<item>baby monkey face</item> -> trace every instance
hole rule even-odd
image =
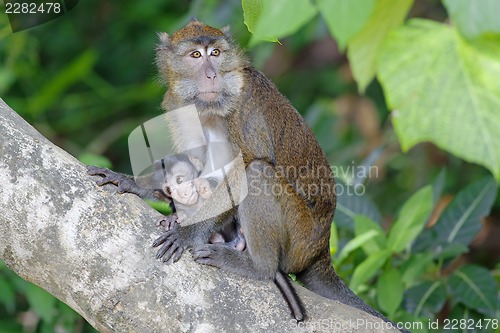
[[[173,165],[171,169],[166,172],[165,177],[165,181],[163,185],[163,191],[174,200],[182,204],[189,205],[193,205],[198,201],[199,195],[194,183],[193,180],[197,178],[199,172],[194,166],[193,164],[185,161],[179,161]]]

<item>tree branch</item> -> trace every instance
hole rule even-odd
[[[159,215],[139,198],[129,194],[117,195],[114,186],[97,187],[80,162],[47,140],[0,99],[0,210],[0,256],[10,268],[23,278],[42,287],[77,311],[101,332],[135,333],[168,332],[232,332],[236,330],[252,332],[292,332],[297,327],[280,293],[271,281],[255,281],[224,273],[214,268],[195,264],[187,251],[178,263],[167,265],[154,259],[155,251],[150,244],[161,232],[153,225]],[[339,332],[356,329],[360,332],[384,332],[382,321],[356,309],[323,298],[295,284],[304,304],[309,319],[301,325],[308,327],[296,331]]]

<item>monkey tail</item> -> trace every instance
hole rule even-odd
[[[357,308],[372,315],[392,324],[396,328],[396,324],[371,307],[358,297],[342,280],[336,273],[331,263],[330,257],[325,256],[302,272],[297,275],[298,280],[304,284],[306,288],[320,295],[330,299],[336,300],[347,305]],[[409,331],[401,330],[401,332],[410,333]]]
[[[293,317],[298,321],[302,321],[304,318],[304,308],[302,303],[295,290],[292,286],[288,277],[284,275],[281,271],[277,271],[275,278],[275,283],[280,291],[287,302],[292,312]]]

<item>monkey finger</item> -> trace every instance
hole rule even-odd
[[[196,263],[210,266],[218,268],[221,268],[222,266],[219,261],[214,260],[214,258],[208,257],[204,258],[197,258],[193,260],[196,262]]]
[[[157,251],[156,258],[158,259],[163,258],[165,254],[172,246],[173,242],[169,241],[168,240],[165,244],[164,243],[158,252]],[[165,259],[164,257],[164,261],[166,261]]]
[[[152,246],[155,247],[159,246],[160,245],[166,241],[172,234],[171,232],[166,232],[154,241]]]
[[[165,262],[169,260],[173,257],[173,255],[180,247],[175,244],[171,244],[173,245],[169,247],[169,248],[163,255],[163,262]]]
[[[178,261],[182,255],[184,251],[185,250],[181,247],[180,247],[173,253],[172,258],[172,260],[174,263]]]
[[[97,179],[96,183],[98,186],[102,186],[109,183],[110,182],[105,179],[107,178],[102,178],[104,179],[98,180]]]
[[[191,250],[191,254],[192,252],[193,259],[207,258],[213,253],[212,249],[205,245],[199,245],[201,246],[193,247]]]
[[[96,175],[105,176],[105,173],[107,169],[102,168],[94,166],[87,166],[87,174],[92,175]]]

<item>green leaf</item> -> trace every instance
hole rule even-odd
[[[399,306],[403,298],[403,287],[400,273],[396,268],[392,268],[382,273],[377,282],[377,301],[381,309],[385,311],[391,317]]]
[[[242,0],[242,5],[244,17],[244,22],[249,32],[254,33],[260,16],[261,16],[263,9],[263,0]],[[271,41],[277,41],[275,39]]]
[[[410,259],[404,262],[402,268],[403,273],[402,278],[403,283],[407,284],[407,285],[412,283],[425,272],[430,265],[432,265],[433,259],[433,255],[430,253],[418,253],[411,256]]]
[[[348,50],[348,57],[353,74],[358,84],[360,91],[364,91],[375,75],[376,71],[376,59],[380,50],[381,45],[389,31],[402,24],[413,2],[412,0],[400,0],[396,1],[390,0],[378,0],[373,13],[368,22],[361,31],[354,36],[347,44]]]
[[[275,41],[279,38],[289,35],[295,32],[304,25],[316,15],[318,9],[308,0],[296,0],[292,1],[286,0],[275,0],[271,1],[253,0],[243,0],[242,3],[244,12],[245,22],[250,32],[252,32],[253,36],[249,44],[254,46],[259,40]]]
[[[354,189],[350,186],[338,182],[339,186],[343,190],[337,194],[337,204],[334,218],[336,225],[342,228],[346,228],[352,230],[354,229],[354,217],[359,214],[369,217],[372,220],[380,224],[382,217],[377,207],[376,206],[367,195],[355,195]]]
[[[317,4],[321,13],[325,20],[331,33],[337,41],[340,49],[344,49],[348,40],[352,38],[356,33],[360,31],[368,20],[374,9],[377,0],[319,0]]]
[[[466,37],[470,39],[474,38],[486,33],[500,33],[500,21],[498,18],[498,13],[500,13],[500,3],[496,0],[482,0],[478,1],[464,0],[444,0],[443,2],[451,18],[453,23],[457,26],[459,31]]]
[[[15,295],[14,288],[4,276],[0,275],[0,304],[3,304],[8,311],[8,312],[12,313],[14,311],[15,307]]]
[[[449,244],[449,245],[442,247],[443,246],[438,246],[436,253],[434,254],[434,258],[440,260],[445,260],[458,257],[461,254],[466,253],[470,250],[469,249],[468,247],[461,244]]]
[[[440,198],[445,184],[446,176],[446,170],[444,167],[439,173],[438,175],[432,184],[433,192],[433,201],[434,205],[438,202]]]
[[[493,316],[495,315],[498,290],[494,279],[489,271],[483,267],[472,265],[466,265],[459,270],[455,271],[449,280],[448,284],[450,292],[454,298],[468,307],[487,315]]]
[[[26,287],[26,296],[30,305],[33,309],[43,320],[47,322],[51,322],[54,317],[56,312],[55,309],[56,302],[56,298],[44,290],[37,286],[29,283]]]
[[[338,250],[339,241],[338,238],[337,228],[335,224],[336,223],[332,223],[331,227],[329,243],[330,247],[330,255],[332,256],[336,254]]]
[[[403,206],[396,221],[391,228],[388,238],[387,247],[394,253],[399,253],[404,249],[416,238],[423,228],[432,210],[433,204],[433,195],[431,186],[426,186],[413,195]]]
[[[364,233],[357,236],[349,241],[342,249],[337,260],[337,265],[341,265],[339,264],[353,251],[359,248],[365,244],[365,243],[379,234],[376,230],[369,230]]]
[[[354,217],[355,227],[355,234],[358,236],[367,232],[372,231],[376,232],[374,237],[367,240],[362,245],[364,252],[368,255],[386,248],[386,243],[387,241],[383,230],[380,225],[375,222],[368,217],[363,215],[358,215]]]
[[[476,324],[468,329],[456,327],[454,329],[446,330],[446,333],[467,333],[471,332],[474,333],[478,332],[490,333],[492,332],[499,333],[500,331],[498,328],[495,330],[492,329],[492,318],[488,318],[474,310],[467,307],[460,303],[456,303],[451,310],[450,314],[447,316],[451,320],[456,320],[455,322],[461,323],[459,321]],[[492,317],[495,318],[499,318],[498,314],[497,316]],[[486,318],[489,321],[485,321]]]
[[[358,289],[360,285],[375,275],[378,270],[382,267],[391,254],[388,250],[382,250],[382,251],[375,253],[371,255],[355,268],[350,284],[350,288],[355,291]]]
[[[451,244],[457,243],[467,247],[481,227],[480,220],[489,213],[495,199],[497,191],[497,185],[492,177],[488,176],[471,184],[457,194],[453,201],[447,206],[436,223],[433,228],[436,233],[437,243],[446,247]]]
[[[172,213],[172,210],[169,204],[163,201],[160,201],[146,200],[146,204],[147,203],[153,208],[163,215],[168,215]]]
[[[469,161],[486,166],[500,181],[500,111],[500,80],[500,37],[496,39],[485,39],[475,44],[469,44],[451,27],[431,21],[415,19],[410,21],[409,25],[395,30],[388,37],[382,48],[378,64],[378,77],[383,87],[388,105],[393,111],[393,123],[403,149],[407,150],[419,142],[431,141],[441,148]]]
[[[481,219],[488,214],[496,197],[497,189],[495,181],[490,177],[486,177],[471,184],[458,193],[454,199],[445,209],[434,226],[425,230],[418,238],[415,243],[414,250],[421,251],[433,249],[435,258],[446,259],[455,257],[460,254],[468,251],[468,245],[481,227]]]
[[[405,292],[405,309],[409,312],[416,316],[433,317],[435,313],[439,312],[443,306],[446,300],[446,289],[440,281],[428,281],[411,288]]]
[[[411,325],[411,333],[429,333],[429,317],[425,318],[416,316],[410,314],[405,311],[398,311],[391,319],[397,323],[409,323],[406,325]]]

